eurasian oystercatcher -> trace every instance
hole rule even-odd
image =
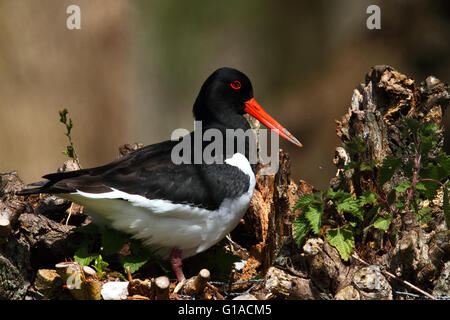
[[[26,195],[39,193],[54,194],[84,206],[95,222],[105,223],[142,241],[144,245],[164,258],[169,258],[173,269],[179,282],[183,280],[182,259],[192,256],[205,250],[217,243],[236,227],[249,206],[255,187],[255,165],[249,162],[250,139],[245,139],[245,154],[236,152],[236,145],[231,153],[226,154],[223,149],[223,163],[190,163],[174,164],[171,157],[172,150],[179,141],[170,140],[147,146],[133,152],[108,164],[98,167],[68,172],[48,174],[42,177],[49,180],[32,184],[40,187],[22,190],[18,195]],[[224,134],[227,129],[242,129],[242,133],[251,129],[243,114],[248,113],[292,143],[301,146],[298,140],[264,111],[254,98],[251,82],[242,72],[231,68],[220,68],[210,75],[202,86],[193,108],[195,120],[203,122],[202,130],[213,128]],[[194,137],[196,129],[189,136]]]

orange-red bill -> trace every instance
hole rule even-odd
[[[270,116],[258,103],[254,98],[252,98],[245,102],[246,108],[243,110],[257,119],[269,128],[285,139],[298,146],[298,147],[302,147],[302,144],[287,130]]]

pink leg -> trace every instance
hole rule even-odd
[[[186,279],[185,278],[185,277],[182,270],[182,250],[181,250],[174,248],[171,252],[170,257],[170,261],[173,271],[174,271],[178,281],[180,282]]]

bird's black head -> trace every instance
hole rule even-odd
[[[248,113],[260,121],[269,128],[273,130],[282,137],[300,147],[303,145],[288,131],[270,116],[258,103],[254,98],[252,85],[248,77],[238,70],[231,68],[220,68],[210,75],[207,80],[203,84],[195,103],[193,109],[195,119],[203,122],[203,127],[207,127],[211,125],[220,126],[231,129],[234,128],[249,129],[250,127],[248,123],[242,115]]]
[[[245,113],[245,102],[253,98],[253,90],[252,85],[248,77],[243,73],[235,69],[225,67],[217,70],[209,76],[202,86],[193,109],[194,116],[196,120],[219,120],[224,116],[233,114],[237,114],[241,115]]]

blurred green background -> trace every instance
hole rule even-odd
[[[354,89],[373,64],[389,64],[420,82],[432,74],[446,83],[450,78],[450,0],[336,1],[273,1],[265,0],[229,1],[73,0],[0,0],[0,171],[18,170],[22,178],[28,183],[39,179],[43,174],[55,171],[66,159],[61,153],[67,144],[64,127],[59,121],[58,111],[67,107],[74,122],[73,137],[82,165],[86,167],[101,165],[116,158],[118,145],[140,141],[148,145],[169,138],[174,128],[193,128],[192,105],[202,83],[211,72],[222,66],[234,67],[246,73],[253,82],[256,100],[303,143],[304,149],[299,149],[282,140],[279,146],[290,153],[293,177],[303,179],[319,188],[325,188],[335,173],[332,160],[337,144],[334,120],[346,113]],[[66,7],[75,3],[81,7],[81,30],[67,30],[66,25]],[[367,7],[375,3],[381,7],[381,30],[366,29]]]

